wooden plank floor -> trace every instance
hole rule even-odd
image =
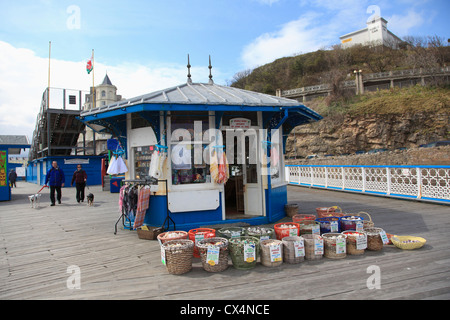
[[[75,188],[63,188],[63,203],[50,208],[48,189],[43,190],[40,209],[30,209],[27,196],[40,189],[34,184],[19,182],[17,188],[13,190],[13,201],[0,202],[0,300],[23,299],[162,299],[166,300],[185,299],[241,300],[270,299],[450,299],[450,206],[441,205],[292,186],[287,187],[289,202],[298,202],[301,213],[315,213],[315,207],[337,205],[347,212],[365,211],[370,213],[376,225],[393,234],[410,234],[424,237],[429,242],[420,250],[404,251],[388,245],[380,252],[367,252],[361,256],[352,256],[339,260],[322,259],[318,261],[308,261],[295,265],[284,264],[276,268],[268,268],[258,264],[254,269],[246,271],[234,269],[230,260],[228,269],[220,273],[209,273],[203,270],[199,259],[194,259],[193,270],[185,275],[170,275],[160,261],[160,249],[157,241],[139,240],[136,233],[119,227],[118,234],[114,235],[114,225],[119,216],[118,209],[118,194],[105,193],[97,186],[89,188],[96,196],[94,207],[75,203]],[[66,283],[70,275],[66,269],[72,265],[78,266],[81,271],[81,289],[68,289]],[[368,289],[367,280],[371,274],[366,269],[373,264],[381,268],[381,289]]]

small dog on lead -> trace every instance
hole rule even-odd
[[[31,208],[37,208],[39,207],[41,194],[34,194],[29,196],[28,197],[30,202]]]
[[[94,202],[94,195],[91,193],[89,193],[86,198],[87,198],[87,202],[88,206],[93,206]]]

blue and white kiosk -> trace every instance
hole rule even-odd
[[[320,115],[294,100],[215,84],[210,77],[209,83],[192,83],[189,74],[187,83],[93,109],[82,111],[79,119],[95,131],[112,133],[120,142],[123,147],[128,168],[125,178],[129,180],[146,178],[149,170],[152,153],[158,150],[166,151],[167,155],[158,184],[151,196],[144,223],[151,226],[161,226],[169,216],[176,226],[176,230],[188,230],[199,227],[228,223],[243,222],[253,225],[272,223],[285,216],[284,206],[287,202],[287,183],[285,178],[284,157],[286,138],[294,127],[323,119]],[[227,183],[217,183],[211,177],[212,168],[206,150],[226,151],[229,177]]]

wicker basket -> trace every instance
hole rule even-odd
[[[188,235],[188,233],[184,231],[168,231],[160,234],[157,237],[161,244],[163,244],[168,241],[173,240],[178,240],[187,239]]]
[[[283,262],[283,245],[282,241],[274,239],[270,239],[268,240],[264,240],[260,242],[261,254],[261,264],[267,267],[275,267],[280,266]]]
[[[287,204],[284,206],[285,212],[288,217],[292,217],[298,213],[299,205],[294,203],[295,204]]]
[[[304,241],[304,237],[294,236],[292,237],[285,237],[282,239],[283,247],[283,261],[286,263],[292,264],[296,264],[301,262],[304,261],[304,253],[303,251],[303,255],[296,255],[295,241],[296,242]]]
[[[292,222],[296,223],[300,223],[305,220],[315,220],[316,218],[316,216],[312,214],[297,214],[292,217]]]
[[[374,222],[373,222],[371,217],[369,213],[365,212],[359,212],[357,215],[361,216],[362,214],[367,215],[367,218],[364,218],[363,223],[363,229],[370,228],[374,227]]]
[[[346,246],[347,254],[352,255],[360,255],[364,254],[366,247],[364,246],[359,246],[357,241],[358,237],[362,237],[362,236],[366,237],[366,235],[364,232],[360,232],[349,230],[345,231],[341,232],[347,236],[346,240],[347,248]]]
[[[265,240],[273,238],[274,232],[274,228],[255,226],[251,226],[253,227],[248,227],[246,230],[246,236],[256,237],[257,238],[261,241],[261,240]]]
[[[312,220],[304,220],[299,224],[300,228],[299,236],[300,235],[311,234],[315,234],[320,235],[320,223],[316,221]]]
[[[247,270],[255,267],[256,265],[259,254],[259,239],[254,237],[250,237],[244,236],[244,237],[229,239],[229,248],[230,254],[232,261],[233,266],[237,269]],[[245,252],[246,244],[254,245],[254,253],[253,260],[251,259],[245,260],[246,255]]]
[[[324,256],[331,259],[341,259],[346,257],[346,237],[348,237],[344,234],[338,233],[327,233],[322,236],[324,240]],[[340,238],[344,239],[343,240],[343,246],[342,248],[337,246],[337,240]]]
[[[365,228],[364,231],[367,235],[367,250],[375,251],[379,251],[382,250],[384,245],[381,236],[381,232],[383,232],[383,229],[379,228],[371,227],[373,228]]]
[[[244,236],[245,234],[245,228],[239,227],[226,227],[218,230],[217,231],[217,235],[218,237],[222,237],[228,239],[236,237]]]
[[[162,245],[163,251],[164,249],[166,268],[170,274],[183,274],[188,272],[192,269],[193,251],[194,245],[193,241],[189,240],[171,240],[166,242]]]
[[[397,247],[401,249],[408,250],[416,249],[420,248],[426,243],[426,239],[422,238],[423,237],[409,236],[393,236],[391,239],[392,243]]]
[[[158,235],[162,233],[163,232],[163,228],[161,227],[153,227],[147,226],[148,230],[142,229],[142,227],[139,227],[137,230],[137,234],[139,239],[152,240],[156,240]]]
[[[218,237],[210,238],[197,241],[197,246],[200,256],[202,264],[204,270],[210,272],[220,272],[226,270],[228,267],[228,241],[226,238]],[[217,247],[219,251],[218,257],[218,261],[216,262],[212,260],[207,260],[208,254],[208,249],[212,246]]]
[[[316,241],[322,241],[322,245],[323,243],[323,239],[321,236],[314,234],[306,234],[301,236],[304,238],[305,250],[305,259],[308,260],[314,260],[321,259],[323,256],[323,248],[322,246],[322,251],[317,251],[315,245]]]
[[[340,217],[344,215],[341,208],[337,206],[333,206],[331,207],[320,207],[316,208],[316,213],[317,211],[318,218],[322,218],[331,216],[335,216]],[[338,212],[335,210],[339,210],[339,212]]]

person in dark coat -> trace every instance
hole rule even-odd
[[[17,175],[16,171],[13,169],[12,168],[9,174],[9,178],[8,176],[10,182],[10,186],[13,187],[17,187],[16,185]]]
[[[87,179],[87,175],[80,164],[77,164],[77,169],[74,173],[72,178],[71,185],[73,186],[74,181],[76,185],[76,199],[78,203],[82,202],[84,201],[85,193],[85,188]]]
[[[65,178],[64,173],[62,169],[58,167],[57,161],[53,161],[52,164],[52,168],[48,171],[46,176],[45,185],[49,184],[50,190],[50,194],[51,206],[55,206],[55,190],[56,192],[56,197],[58,201],[59,204],[61,204],[61,197],[62,195],[61,188],[64,187]]]

